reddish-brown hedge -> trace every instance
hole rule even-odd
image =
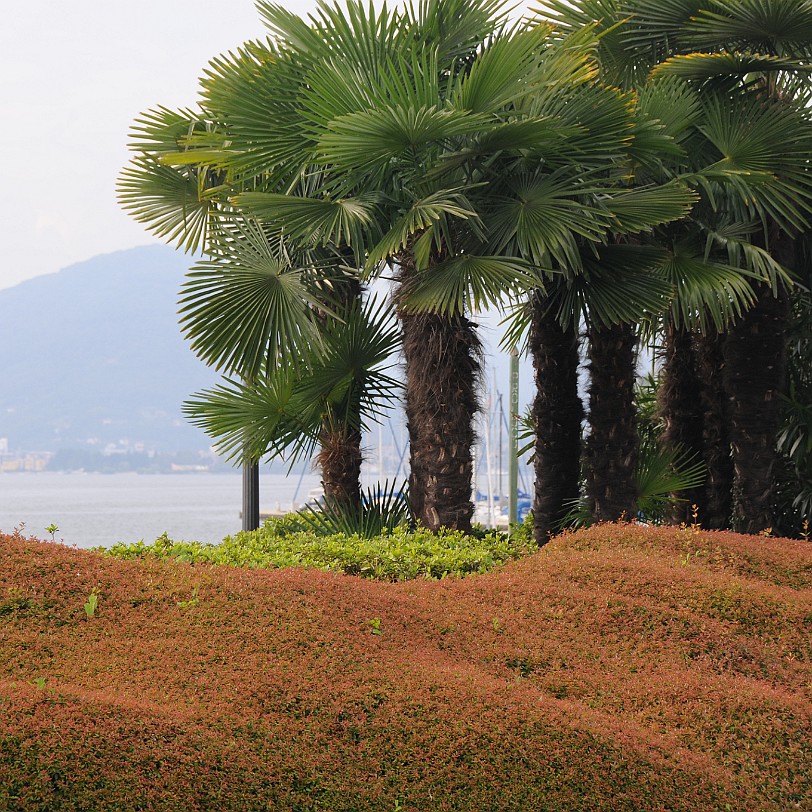
[[[257,571],[145,561],[123,561],[34,540],[0,536],[0,810],[783,810],[812,808],[812,641],[812,547],[808,543],[684,529],[605,525],[557,538],[537,554],[491,574],[458,580],[385,584],[307,570]],[[94,587],[100,596],[95,618],[87,618],[82,606]]]

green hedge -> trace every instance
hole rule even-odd
[[[308,529],[295,514],[279,519],[267,520],[261,529],[226,537],[220,545],[171,540],[165,534],[151,543],[117,544],[105,551],[110,555],[124,559],[153,557],[197,563],[201,562],[241,567],[264,568],[298,567],[345,573],[383,581],[402,581],[421,577],[438,578],[486,572],[501,564],[531,552],[534,548],[524,533],[512,539],[498,531],[478,532],[471,536],[458,531],[444,531],[436,535],[419,528],[415,532],[399,526],[370,539],[357,535],[338,535],[320,536]]]

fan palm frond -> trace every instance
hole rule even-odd
[[[309,458],[316,447],[321,423],[319,411],[312,404],[298,397],[295,390],[296,380],[292,369],[279,368],[269,376],[263,376],[250,384],[226,378],[219,386],[199,392],[184,403],[182,409],[188,419],[214,439],[217,452],[234,463],[257,462],[264,457],[288,455],[291,463],[301,458]]]
[[[352,247],[365,244],[364,229],[372,223],[374,218],[374,198],[368,195],[341,199],[318,198],[262,192],[245,192],[235,196],[235,203],[285,233],[288,238],[310,247],[321,245],[348,246]]]
[[[775,54],[808,53],[812,42],[812,4],[803,0],[772,0],[768,3],[758,0],[726,0],[722,2],[708,3],[705,8],[700,8],[688,23],[685,32],[687,41],[696,48],[712,50],[720,47],[731,48],[744,47],[752,51]]]
[[[368,430],[370,420],[378,421],[402,388],[401,382],[385,373],[400,343],[400,332],[390,308],[385,301],[379,302],[373,297],[362,306],[357,302],[339,319],[329,320],[322,329],[320,345],[313,347],[306,367],[300,373],[296,386],[297,395],[306,403],[320,404],[321,413],[337,417],[340,422],[356,429]]]
[[[418,276],[409,284],[402,301],[403,310],[414,312],[432,312],[452,316],[459,316],[469,309],[480,311],[490,306],[500,304],[507,291],[526,292],[538,286],[538,277],[531,265],[519,259],[498,256],[459,255],[433,265],[419,272]]]
[[[189,253],[196,253],[207,245],[211,220],[217,209],[216,201],[201,182],[201,175],[192,169],[178,169],[161,165],[154,157],[141,155],[134,158],[120,173],[117,186],[118,199],[123,209],[157,236]]]
[[[179,300],[181,326],[194,351],[208,364],[248,379],[254,379],[265,364],[298,364],[303,349],[319,343],[319,335],[312,308],[321,304],[307,285],[307,269],[295,264],[278,237],[253,220],[233,220],[210,248],[211,258],[198,262],[189,272]]]

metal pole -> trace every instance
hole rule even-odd
[[[519,400],[519,363],[517,351],[513,350],[510,356],[510,413],[509,462],[509,522],[518,522],[518,422]]]
[[[259,494],[259,464],[245,461],[242,467],[242,531],[250,531],[258,529],[260,525]]]
[[[500,503],[500,511],[504,506],[503,471],[503,463],[504,459],[503,446],[503,427],[502,423],[503,407],[503,400],[502,393],[498,393],[497,421],[498,427],[498,491]]]

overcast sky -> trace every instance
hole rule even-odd
[[[0,28],[0,148],[3,181],[0,196],[0,233],[2,237],[0,289],[103,253],[158,241],[118,208],[115,196],[116,177],[128,158],[128,130],[136,115],[159,105],[175,108],[193,105],[197,97],[197,79],[211,58],[266,33],[252,0],[231,0],[223,4],[204,0],[67,0],[60,2],[2,0],[3,22]],[[315,8],[315,0],[279,0],[288,8],[304,16]]]
[[[11,2],[3,0],[3,23],[0,29],[0,149],[2,161],[0,289],[34,276],[49,273],[101,253],[157,241],[119,209],[114,195],[117,174],[128,158],[126,133],[137,114],[160,104],[170,107],[190,106],[197,98],[197,79],[210,58],[265,34],[252,0],[217,3],[200,0],[84,0]],[[304,15],[316,5],[311,0],[284,0],[284,5]]]

